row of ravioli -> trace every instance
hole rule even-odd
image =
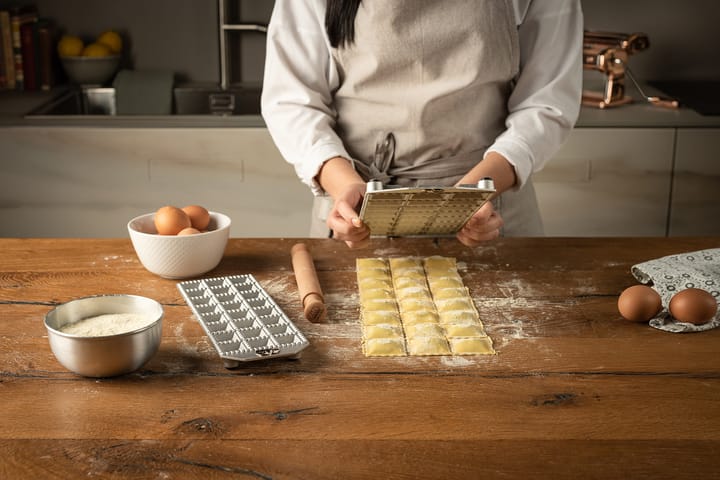
[[[363,332],[363,350],[366,356],[447,355],[494,354],[491,339],[487,336],[471,298],[458,272],[455,259],[441,256],[423,258],[410,257],[390,258],[357,258],[357,272]]]

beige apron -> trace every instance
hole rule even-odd
[[[385,184],[408,186],[451,186],[481,161],[486,150],[504,129],[511,84],[518,71],[519,45],[512,0],[362,0],[355,22],[355,41],[351,46],[334,50],[333,55],[339,70],[340,86],[334,97],[338,116],[336,128],[354,162],[356,170],[365,180],[378,179]],[[528,181],[521,190],[503,193],[496,204],[505,222],[503,234],[510,236],[542,236],[542,225],[532,184]],[[312,236],[327,236],[328,230],[325,222],[333,201],[327,197],[317,197],[313,209]],[[386,169],[373,162],[376,145],[389,133],[396,137],[394,157]]]

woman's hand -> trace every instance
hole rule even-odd
[[[497,152],[491,151],[485,154],[483,159],[457,183],[460,184],[476,184],[480,179],[487,178],[493,179],[497,196],[517,185],[517,175],[514,167],[504,156]],[[495,211],[492,203],[488,201],[474,214],[457,234],[457,239],[466,246],[474,247],[484,242],[497,238],[500,234],[500,230],[504,223],[499,213]]]
[[[500,234],[500,229],[503,225],[503,220],[498,212],[494,210],[492,203],[488,201],[474,214],[457,234],[457,239],[466,246],[472,247],[477,246],[484,242],[497,238]]]
[[[366,183],[352,183],[346,188],[334,199],[334,204],[328,216],[327,224],[333,233],[333,238],[344,242],[351,248],[357,248],[365,246],[369,243],[370,230],[360,219],[357,210],[361,203],[366,189]]]

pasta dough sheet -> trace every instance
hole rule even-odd
[[[495,354],[492,341],[486,333],[468,290],[460,277],[455,258],[433,256],[425,258],[414,257],[382,258],[360,258],[356,260],[363,339],[363,352],[367,356],[447,355],[464,355]]]

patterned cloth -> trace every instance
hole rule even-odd
[[[714,318],[705,324],[695,325],[676,321],[668,312],[668,305],[673,295],[686,288],[697,288],[705,290],[712,294],[714,298],[720,302],[720,248],[671,255],[635,265],[630,269],[636,279],[644,284],[650,284],[661,296],[663,307],[661,313],[649,321],[650,325],[661,330],[676,333],[695,332],[709,330],[720,326],[720,309]]]

